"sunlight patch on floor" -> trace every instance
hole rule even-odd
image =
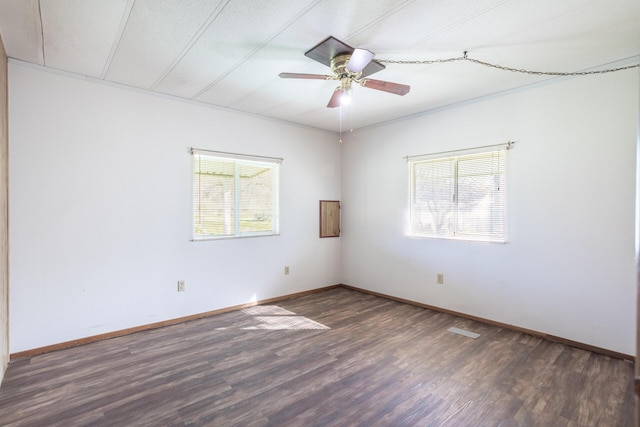
[[[298,315],[291,311],[281,307],[273,305],[257,305],[240,310],[257,323],[247,326],[223,327],[215,329],[220,330],[233,329],[250,330],[326,330],[330,329],[329,327],[303,316]]]
[[[295,313],[281,307],[273,305],[257,305],[240,310],[246,314],[253,316],[268,315],[296,315]]]
[[[290,330],[319,329],[330,329],[330,328],[303,316],[258,316],[253,317],[260,322],[260,324],[242,328],[245,330]]]

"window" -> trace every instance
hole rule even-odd
[[[246,156],[196,150],[192,150],[193,158],[193,234],[194,240],[235,237],[273,235],[279,233],[279,202],[278,191],[280,159]]]
[[[409,160],[410,176],[410,235],[419,236],[505,242],[505,179],[505,149],[483,153],[423,160]]]

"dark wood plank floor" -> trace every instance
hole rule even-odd
[[[341,288],[337,288],[267,306],[261,306],[11,362],[0,390],[0,426],[139,426],[470,426],[633,426],[633,364],[627,362],[491,326]],[[482,334],[476,340],[446,331],[452,326]]]

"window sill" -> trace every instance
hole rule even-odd
[[[509,242],[506,239],[502,240],[493,240],[481,238],[475,238],[471,236],[435,236],[431,235],[411,234],[407,234],[407,237],[411,238],[420,239],[445,240],[458,241],[471,242],[486,243],[505,244]]]
[[[193,238],[189,241],[194,242],[204,242],[208,241],[229,240],[255,238],[267,237],[280,236],[280,233],[274,233],[270,234],[261,234],[251,235],[229,236],[208,237],[198,238]]]

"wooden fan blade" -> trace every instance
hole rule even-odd
[[[334,79],[330,76],[326,75],[313,74],[293,73],[288,73],[284,72],[279,74],[279,77],[284,78],[288,78],[309,79],[314,79],[329,80]]]
[[[372,74],[380,71],[385,69],[386,67],[381,63],[377,61],[373,60],[366,65],[362,72],[361,77],[366,77]]]
[[[351,54],[354,50],[352,47],[331,36],[329,36],[305,53],[306,56],[327,66],[330,67],[332,59],[336,56],[342,54]]]
[[[410,91],[410,86],[396,83],[378,80],[372,79],[366,79],[361,82],[361,85],[364,87],[374,89],[391,93],[403,96]]]
[[[358,73],[364,70],[365,67],[370,63],[374,56],[374,53],[368,50],[356,48],[353,52],[348,62],[346,67],[350,72],[354,73]]]
[[[365,49],[356,49],[333,37],[334,36],[329,36],[305,53],[306,56],[329,67],[331,66],[331,61],[335,56],[343,54],[352,54],[356,51]],[[365,77],[385,69],[385,67],[382,63],[372,60],[363,67],[361,77]]]
[[[333,94],[330,99],[328,105],[327,103],[327,108],[335,108],[340,106],[341,104],[341,98],[343,94],[344,90],[340,87],[339,87],[335,89]]]

